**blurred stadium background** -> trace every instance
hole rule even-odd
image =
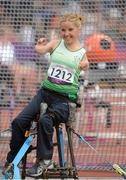
[[[126,91],[126,12],[126,0],[0,0],[0,155],[0,166],[2,166],[9,148],[9,140],[11,135],[10,126],[11,122],[13,119],[31,99],[38,89],[48,67],[50,60],[49,54],[43,55],[37,54],[34,50],[34,46],[38,38],[44,36],[50,38],[54,38],[58,36],[58,21],[59,17],[68,12],[79,13],[85,17],[85,23],[82,29],[81,40],[82,45],[86,48],[88,58],[90,63],[90,67],[88,71],[81,74],[80,81],[80,95],[82,102],[82,107],[76,111],[76,123],[75,130],[86,138],[99,153],[95,153],[90,147],[83,143],[75,136],[73,137],[75,154],[77,166],[79,170],[83,171],[114,172],[108,161],[111,163],[117,163],[121,165],[125,168],[126,162]],[[29,163],[33,163],[34,154],[29,154]],[[53,157],[57,156],[56,151]]]

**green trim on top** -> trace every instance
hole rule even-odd
[[[85,53],[82,57],[81,62],[83,60],[85,55],[86,55],[86,51]]]
[[[58,47],[62,41],[61,39],[58,44],[50,53],[50,55],[54,52],[57,47],[58,49]]]
[[[63,42],[65,47],[70,51],[72,52],[76,52],[83,48],[84,47],[82,47],[77,50],[73,50],[73,51],[68,48],[65,42],[66,41]]]

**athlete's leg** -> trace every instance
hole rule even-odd
[[[45,100],[45,94],[44,94],[42,89],[40,89],[37,94],[31,101],[23,110],[14,120],[12,123],[12,135],[10,143],[10,151],[7,156],[7,160],[9,163],[12,162],[17,153],[24,142],[25,141],[25,137],[24,135],[26,130],[30,128],[31,122],[35,117],[40,110],[40,106],[41,102]]]

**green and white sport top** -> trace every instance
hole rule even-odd
[[[79,64],[82,59],[83,61],[83,58],[86,52],[84,48],[81,48],[76,51],[70,51],[66,46],[64,42],[64,40],[61,40],[59,44],[53,51],[51,54],[51,62],[49,67],[47,73],[45,80],[42,83],[42,87],[62,94],[62,93],[68,96],[70,100],[75,101],[77,97],[77,94],[79,86],[79,81],[78,83],[80,73]]]

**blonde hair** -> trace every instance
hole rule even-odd
[[[81,29],[82,26],[84,22],[84,18],[80,15],[76,14],[69,13],[71,14],[65,14],[65,15],[61,17],[59,24],[60,25],[64,22],[69,21],[74,23],[77,27]]]

